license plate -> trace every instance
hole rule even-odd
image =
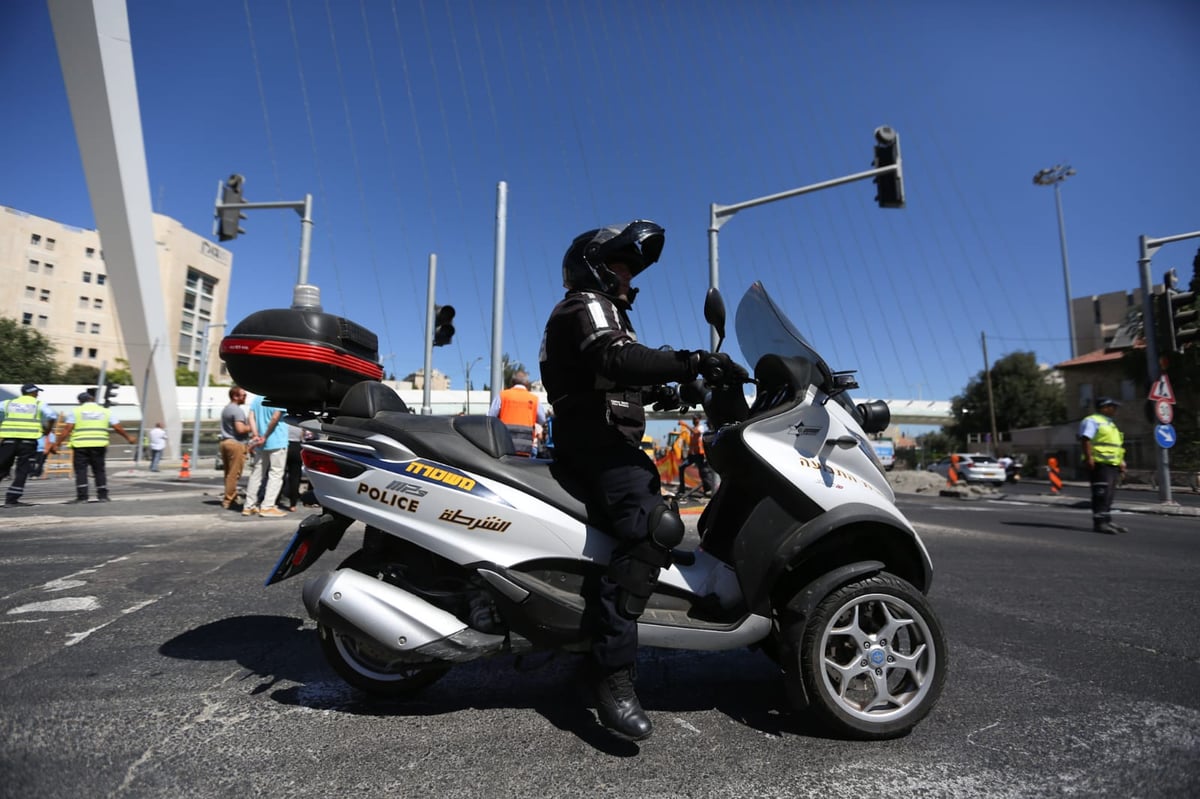
[[[270,586],[303,572],[319,559],[324,552],[335,548],[352,520],[329,513],[325,513],[304,519],[264,584]]]

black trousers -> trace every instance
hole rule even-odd
[[[37,452],[37,439],[16,439],[11,438],[0,441],[0,482],[13,472],[13,479],[6,493],[5,503],[14,503],[20,500],[23,495],[26,481],[35,467]]]
[[[712,473],[705,455],[697,453],[688,455],[685,461],[679,468],[679,479],[680,491],[685,490],[685,483],[684,476],[688,466],[695,465],[701,482],[702,490],[707,493],[711,493],[713,489]]]
[[[1091,504],[1094,528],[1111,522],[1111,510],[1115,494],[1116,486],[1120,476],[1120,466],[1096,463],[1090,473]]]
[[[659,474],[653,462],[639,449],[623,446],[588,452],[585,447],[572,447],[566,455],[560,441],[555,454],[556,460],[587,490],[587,504],[595,516],[606,521],[606,532],[618,540],[611,561],[628,557],[629,550],[649,536],[648,521],[653,510],[663,503]],[[612,670],[634,665],[638,644],[637,619],[625,617],[618,609],[618,585],[606,576],[601,576],[595,590],[586,592],[587,610],[585,622],[592,637],[591,654],[596,664],[603,669]]]
[[[281,495],[286,501],[288,507],[294,508],[299,504],[301,479],[302,475],[301,442],[295,441],[289,441],[286,456],[284,482]]]
[[[88,468],[93,472],[98,499],[104,499],[108,497],[105,462],[107,449],[106,445],[95,447],[78,447],[73,449],[73,462],[77,499],[88,500],[89,485]]]

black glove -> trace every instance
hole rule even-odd
[[[727,353],[719,353],[701,352],[699,372],[706,382],[711,385],[726,384],[730,385],[744,383],[749,381],[749,376],[747,371],[733,360]]]
[[[643,391],[643,404],[653,403],[653,409],[659,411],[671,411],[680,407],[680,399],[678,391],[674,386],[666,385],[657,385]]]

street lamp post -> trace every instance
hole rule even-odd
[[[1065,165],[1056,165],[1050,168],[1041,170],[1032,178],[1035,185],[1050,185],[1054,186],[1058,222],[1064,282],[1066,294],[1067,316],[1069,328],[1069,335],[1070,355],[1072,359],[1076,357],[1075,334],[1075,325],[1072,301],[1069,267],[1060,189],[1060,184],[1068,177],[1072,176],[1077,173],[1072,167]]]
[[[472,387],[470,375],[472,367],[482,359],[481,355],[466,365],[465,371],[466,373],[466,394],[465,413],[470,416],[470,392]]]
[[[192,439],[192,446],[191,450],[194,467],[199,456],[199,443],[201,419],[201,410],[204,390],[207,386],[208,355],[210,330],[214,328],[223,328],[227,323],[213,324],[205,321],[202,335],[200,369],[198,379],[197,397]]]

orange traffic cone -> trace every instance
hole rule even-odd
[[[182,462],[179,474],[178,479],[183,480],[190,479],[190,453],[184,453],[182,457]]]
[[[959,478],[958,466],[959,460],[959,456],[956,454],[951,454],[951,463],[948,471],[947,480],[947,485],[953,487],[957,485]]]
[[[1059,465],[1056,457],[1050,457],[1047,462],[1048,470],[1048,477],[1052,494],[1058,494],[1062,487],[1062,482]]]

